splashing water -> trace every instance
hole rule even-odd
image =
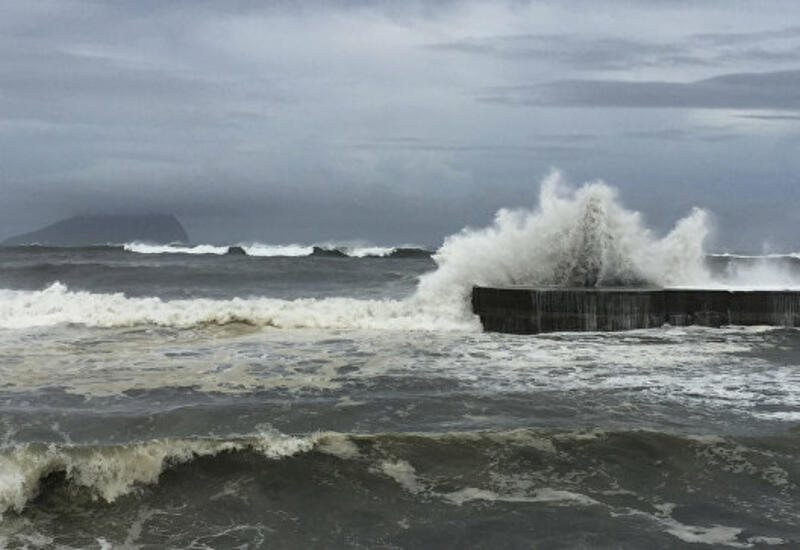
[[[669,285],[696,285],[711,280],[704,261],[703,242],[708,232],[706,212],[696,209],[663,238],[657,238],[643,224],[639,213],[628,211],[618,203],[616,191],[602,182],[588,183],[572,191],[556,171],[543,180],[538,208],[531,210],[499,210],[494,223],[485,229],[465,230],[448,238],[434,257],[439,269],[422,277],[414,295],[405,300],[370,300],[351,298],[302,299],[290,300],[256,297],[229,300],[136,298],[118,294],[99,294],[70,290],[58,282],[39,292],[0,290],[0,328],[21,328],[71,323],[108,327],[144,324],[184,326],[238,322],[282,328],[326,328],[456,330],[475,330],[479,328],[468,304],[472,285],[551,285],[567,287]]]
[[[462,302],[474,284],[499,286],[520,284],[573,287],[614,286],[669,286],[692,285],[710,278],[705,265],[703,244],[708,233],[708,214],[697,207],[686,217],[677,222],[673,230],[663,238],[658,238],[644,226],[640,214],[624,209],[618,201],[616,190],[600,181],[587,183],[576,190],[570,189],[559,172],[553,172],[542,182],[538,208],[531,210],[514,211],[503,209],[498,212],[492,225],[482,229],[468,229],[447,238],[434,258],[440,268],[422,279],[417,294],[418,299],[442,299]]]
[[[763,257],[734,257],[705,254],[704,243],[709,232],[707,212],[696,207],[666,235],[660,238],[644,225],[641,215],[621,206],[615,189],[598,180],[571,189],[556,171],[542,181],[538,207],[528,210],[499,210],[492,225],[481,229],[466,229],[447,238],[434,257],[439,269],[422,276],[414,294],[405,300],[334,297],[321,299],[303,298],[288,300],[255,296],[222,300],[201,298],[165,300],[155,297],[129,297],[122,294],[101,294],[71,290],[57,282],[40,291],[0,290],[0,328],[21,328],[73,323],[105,327],[150,324],[169,326],[188,326],[239,322],[281,328],[334,328],[412,330],[480,330],[480,326],[470,307],[469,295],[474,285],[498,286],[517,285],[572,287],[631,286],[759,289],[800,289],[795,256]]]

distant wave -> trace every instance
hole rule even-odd
[[[125,251],[142,254],[193,254],[204,255],[208,254],[221,255],[228,254],[230,247],[240,247],[248,256],[263,257],[298,257],[319,255],[330,256],[336,255],[356,258],[375,257],[391,257],[428,256],[432,253],[420,247],[407,245],[395,247],[379,246],[308,245],[295,244],[281,245],[276,245],[257,243],[224,246],[203,244],[191,246],[179,245],[162,245],[133,242],[122,245]]]
[[[227,300],[203,299],[164,300],[154,297],[127,297],[121,293],[97,293],[70,290],[63,284],[57,282],[40,291],[0,290],[0,328],[19,329],[66,324],[78,324],[94,327],[116,327],[146,325],[184,327],[238,323],[277,328],[308,328],[400,330],[476,330],[476,319],[461,309],[461,305],[438,301],[424,301],[414,298],[403,300],[372,300],[348,298],[305,299],[287,300],[268,298],[235,298]]]
[[[123,250],[130,252],[149,254],[164,254],[168,253],[183,254],[225,254],[228,250],[228,246],[200,245],[193,246],[171,245],[149,244],[136,242],[123,244]]]

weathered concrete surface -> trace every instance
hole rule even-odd
[[[612,331],[656,327],[666,324],[681,326],[696,324],[705,326],[750,325],[800,326],[800,291],[749,291],[630,288],[584,288],[474,287],[472,295],[473,311],[480,316],[484,329],[488,331],[526,334],[555,331]]]

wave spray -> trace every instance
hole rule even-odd
[[[538,207],[530,210],[499,210],[493,224],[483,229],[468,229],[447,238],[434,257],[439,269],[422,279],[416,296],[428,299],[437,296],[453,301],[463,301],[473,285],[525,285],[571,287],[618,286],[672,286],[695,285],[710,278],[705,263],[704,242],[709,232],[709,217],[703,209],[695,208],[661,239],[644,225],[640,213],[627,210],[620,203],[615,189],[600,181],[587,183],[576,189],[569,188],[559,172],[553,171],[541,184]]]
[[[100,294],[71,290],[56,282],[40,292],[0,290],[0,328],[21,328],[69,323],[106,327],[146,324],[181,327],[239,322],[278,328],[329,328],[427,330],[480,330],[468,304],[472,285],[549,285],[567,287],[612,286],[692,286],[711,281],[706,267],[703,244],[708,232],[708,217],[704,211],[696,208],[661,239],[643,225],[640,214],[621,207],[615,189],[601,182],[591,182],[572,190],[555,171],[542,182],[538,207],[528,210],[499,210],[492,225],[482,229],[468,229],[447,238],[434,257],[438,269],[422,277],[415,293],[405,300],[338,298],[287,300],[263,297],[237,298],[225,300],[195,298],[166,301],[155,297],[128,297],[122,294]]]

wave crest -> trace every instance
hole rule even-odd
[[[288,436],[275,431],[266,431],[255,436],[220,440],[207,438],[158,440],[114,446],[80,446],[30,443],[18,446],[0,455],[0,517],[9,510],[21,512],[28,501],[38,493],[40,481],[53,473],[63,472],[67,480],[78,486],[88,488],[94,496],[110,502],[132,491],[138,485],[156,483],[165,469],[205,456],[214,456],[224,452],[253,451],[271,459],[279,459],[310,451],[316,447],[323,452],[336,455],[348,443],[336,441],[347,437],[329,433],[318,433],[303,437]]]
[[[398,247],[390,246],[374,246],[370,245],[358,246],[328,244],[320,245],[310,245],[294,244],[278,245],[259,243],[252,243],[246,244],[241,243],[230,246],[240,247],[248,256],[259,257],[301,257],[315,255],[315,249],[327,253],[336,253],[353,258],[408,256],[410,251],[414,252],[417,257],[431,254],[422,248],[411,245],[406,245]],[[180,254],[203,255],[224,255],[228,253],[230,247],[217,245],[201,244],[190,246],[171,244],[152,244],[137,242],[133,242],[122,245],[124,251],[141,254]]]
[[[0,515],[9,511],[21,512],[42,488],[42,481],[52,474],[60,474],[68,484],[87,490],[93,497],[112,502],[144,485],[156,484],[167,469],[189,464],[197,458],[221,456],[230,453],[254,453],[270,460],[286,459],[314,452],[357,463],[355,475],[380,475],[392,480],[410,494],[461,506],[471,501],[535,502],[609,507],[609,511],[631,503],[623,495],[639,492],[656,505],[663,504],[663,497],[674,493],[658,491],[660,477],[647,464],[658,457],[663,469],[688,483],[707,483],[709,475],[719,482],[738,475],[744,480],[755,480],[787,495],[796,489],[790,474],[796,468],[797,440],[790,434],[757,438],[737,438],[672,434],[646,430],[620,431],[519,428],[499,431],[354,433],[324,432],[292,436],[269,429],[249,436],[169,438],[113,445],[90,445],[27,443],[0,451]],[[627,513],[647,517],[670,529],[682,527],[671,518],[671,508],[653,516],[650,505]],[[603,484],[586,483],[603,465],[613,464]],[[458,463],[442,469],[454,455],[459,457]],[[307,479],[307,471],[303,469],[295,483]],[[623,472],[623,478],[616,477],[613,472]],[[451,482],[442,483],[444,473]],[[504,456],[518,460],[497,460]]]
[[[235,298],[227,300],[197,299],[164,300],[154,297],[127,297],[121,293],[108,294],[69,290],[65,285],[57,282],[40,291],[24,291],[0,290],[0,328],[17,329],[65,324],[80,324],[93,327],[121,327],[148,324],[159,326],[182,327],[238,323],[277,328],[420,330],[476,330],[476,322],[472,317],[460,314],[451,304],[416,300],[373,300],[346,298],[307,299],[287,300],[268,298]]]
[[[434,258],[440,268],[421,280],[420,293],[427,295],[449,294],[454,297],[466,295],[473,285],[503,286],[515,284],[557,286],[593,286],[690,285],[709,278],[703,245],[709,231],[707,212],[697,208],[677,223],[672,231],[663,238],[656,237],[643,223],[640,213],[627,210],[619,204],[616,190],[602,182],[590,182],[575,190],[570,189],[558,172],[553,172],[542,182],[538,208],[530,210],[499,210],[491,226],[481,229],[468,229],[447,238]]]

